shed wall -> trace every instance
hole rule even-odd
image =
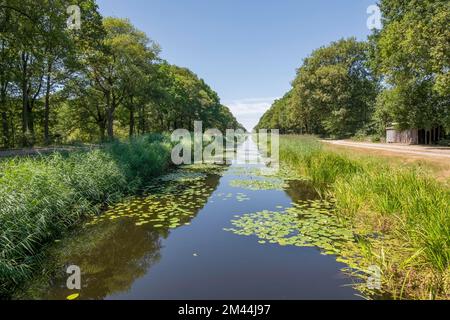
[[[386,131],[386,142],[389,143],[395,143],[414,144],[418,144],[418,131],[417,129],[413,129],[401,131],[399,131],[393,128],[388,128]]]

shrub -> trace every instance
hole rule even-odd
[[[34,158],[13,159],[0,162],[0,295],[7,295],[22,282],[30,277],[33,269],[39,264],[42,248],[47,244],[78,223],[85,216],[99,212],[102,207],[121,198],[126,193],[136,191],[147,179],[160,173],[167,168],[170,157],[170,147],[165,137],[140,137],[127,142],[115,142],[101,149],[64,155],[56,154]]]

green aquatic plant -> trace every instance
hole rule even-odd
[[[382,157],[367,156],[326,148],[314,137],[286,136],[280,139],[280,152],[281,166],[291,168],[299,174],[308,177],[325,197],[330,196],[336,199],[336,209],[334,214],[344,221],[347,227],[353,229],[357,235],[363,237],[367,234],[378,234],[383,236],[383,242],[377,237],[367,237],[366,244],[360,248],[363,260],[380,266],[384,274],[383,286],[394,298],[418,298],[423,299],[448,297],[450,290],[450,192],[448,187],[429,176],[422,166],[414,164],[400,165],[388,162]]]
[[[305,177],[301,175],[290,167],[286,166],[279,167],[278,170],[270,170],[266,167],[254,166],[255,167],[241,166],[236,166],[230,168],[227,172],[228,175],[236,176],[240,176],[250,178],[258,177],[268,179],[283,179],[284,181],[297,180],[310,180]]]
[[[323,200],[310,200],[293,203],[291,207],[278,211],[273,211],[265,210],[258,212],[240,215],[236,215],[234,220],[230,221],[233,227],[227,228],[223,231],[232,232],[238,235],[247,236],[257,236],[259,244],[277,244],[281,246],[316,247],[320,249],[323,255],[335,255],[337,261],[347,264],[345,269],[349,268],[354,272],[359,272],[360,276],[364,276],[368,266],[359,264],[358,242],[352,231],[347,228],[333,213],[334,207],[334,203]]]
[[[222,175],[224,171],[228,166],[226,165],[215,164],[205,163],[199,163],[197,164],[183,165],[179,167],[181,170],[191,172],[198,172],[202,174],[211,175]]]
[[[322,245],[336,238],[342,240],[353,241],[353,234],[346,229],[341,227],[332,215],[326,214],[328,210],[327,206],[323,203],[314,202],[312,203],[306,202],[301,204],[297,203],[294,206],[281,211],[273,211],[265,210],[254,213],[244,214],[237,219],[230,221],[235,228],[225,229],[241,235],[255,235],[261,239],[265,239],[272,243],[277,243],[283,245],[310,246],[315,246],[322,247]],[[327,247],[323,249],[333,249]]]
[[[249,177],[262,176],[264,175],[264,171],[262,167],[257,166],[251,167],[253,166],[232,166],[227,172],[228,175],[239,176],[245,176]]]
[[[210,194],[214,191],[214,187],[208,185],[206,181],[207,175],[198,173],[184,169],[176,172],[177,173],[167,175],[158,180],[163,182],[148,186],[144,195],[131,198],[121,203],[111,207],[102,215],[94,218],[85,225],[89,226],[117,219],[132,219],[138,227],[147,225],[157,228],[174,229],[180,226],[188,224],[192,218],[196,215],[197,211],[205,205]]]
[[[170,173],[161,177],[160,180],[163,181],[182,182],[186,182],[200,180],[204,179],[207,175],[205,173],[195,172],[190,172],[179,170],[178,171]]]
[[[255,179],[235,180],[231,180],[229,184],[231,187],[247,189],[255,191],[260,190],[282,190],[288,187],[287,183],[283,179],[271,178],[267,178],[263,179]]]
[[[249,201],[250,199],[246,194],[242,193],[237,193],[236,198],[237,201],[240,202]]]

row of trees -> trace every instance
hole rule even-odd
[[[380,7],[383,17],[383,29],[374,32],[366,42],[359,42],[353,38],[340,40],[314,51],[297,71],[297,75],[292,84],[292,89],[282,98],[276,101],[271,108],[264,114],[256,128],[280,128],[282,132],[299,133],[309,133],[343,137],[358,134],[381,134],[389,123],[396,123],[400,129],[443,127],[450,131],[450,34],[448,27],[450,20],[450,6],[446,0],[420,0],[414,1],[381,0]]]
[[[171,130],[175,128],[192,128],[194,120],[202,120],[207,127],[215,127],[220,129],[241,127],[226,106],[221,105],[219,97],[207,84],[188,69],[169,64],[159,57],[160,47],[125,19],[102,17],[94,0],[0,0],[0,86],[1,144],[4,148],[78,140],[94,142],[150,132]],[[67,8],[75,4],[80,8],[81,28],[69,28]]]

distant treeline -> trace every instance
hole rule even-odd
[[[102,17],[94,0],[0,0],[0,147],[7,148],[40,144],[64,143],[76,141],[94,142],[152,132],[168,131],[177,128],[191,129],[194,120],[202,120],[205,128],[242,128],[226,106],[222,105],[218,96],[205,82],[188,69],[171,65],[159,57],[160,47],[143,32],[137,29],[126,19]],[[72,5],[79,5],[81,24],[79,29],[67,28],[67,8]]]
[[[360,42],[353,38],[343,39],[316,50],[304,60],[303,65],[299,68],[291,90],[282,98],[276,101],[260,120],[256,128],[278,128],[285,133],[304,133],[338,137],[346,137],[356,135],[372,135],[380,137],[388,125],[395,123],[399,129],[444,127],[450,132],[450,6],[448,0],[380,0],[379,5],[382,15],[383,28],[373,32],[365,42]]]

